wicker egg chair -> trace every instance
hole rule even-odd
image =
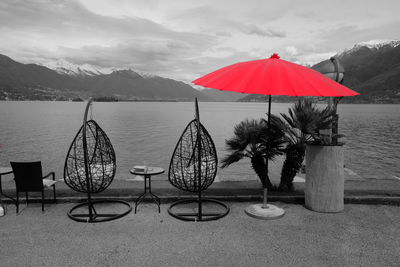
[[[116,170],[116,159],[113,147],[109,139],[106,134],[94,120],[87,121],[88,110],[92,103],[92,98],[86,106],[83,124],[73,140],[68,151],[64,167],[64,181],[73,190],[87,194],[87,201],[75,206],[69,211],[68,216],[75,221],[86,222],[100,222],[114,220],[128,214],[132,209],[128,202],[117,200],[92,200],[92,195],[103,191],[110,185],[114,178]],[[107,203],[122,204],[128,207],[124,212],[108,214],[97,212],[94,206],[100,203]],[[75,213],[76,210],[87,207],[87,212],[83,213]]]
[[[217,155],[214,143],[211,137],[204,126],[200,122],[197,98],[195,101],[196,118],[187,125],[180,138],[176,146],[171,159],[169,168],[168,177],[171,184],[177,188],[188,192],[197,193],[197,199],[182,200],[175,202],[169,207],[168,211],[170,215],[181,220],[190,221],[204,221],[215,220],[223,217],[228,214],[229,208],[223,203],[219,201],[202,197],[202,191],[206,190],[213,182],[217,174],[218,162]],[[204,212],[203,203],[207,203],[218,207],[220,211],[215,212]],[[197,204],[197,212],[179,212],[179,210],[194,203]]]

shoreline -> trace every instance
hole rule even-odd
[[[130,102],[143,102],[147,103],[160,102],[168,102],[179,103],[194,102],[194,97],[193,99],[181,100],[176,99],[166,100],[161,99],[157,100],[158,99],[138,100],[129,100],[107,101],[94,101],[97,103],[107,103]],[[59,100],[51,100],[29,99],[23,99],[25,100],[17,99],[0,99],[0,102],[59,102],[78,103],[82,103],[88,100],[77,101]],[[206,103],[268,103],[268,101],[212,101],[208,101],[198,100],[199,102]],[[373,102],[369,103],[362,102],[356,103],[346,103],[344,102],[339,105],[400,105],[400,103],[377,103]],[[272,100],[272,103],[290,104],[295,102],[291,101],[284,102],[280,101],[276,101],[276,102]],[[317,104],[327,104],[324,102],[317,102]]]
[[[382,179],[378,180],[372,179],[370,180],[349,180],[345,181],[345,204],[379,204],[400,206],[400,181],[389,179]],[[254,201],[262,201],[262,188],[259,181],[230,181],[213,183],[207,190],[203,191],[203,196],[224,201],[249,202]],[[110,186],[104,191],[98,194],[93,195],[93,199],[117,199],[129,201],[134,201],[143,191],[143,181],[130,181],[114,179]],[[195,194],[179,190],[172,186],[168,180],[152,180],[152,192],[161,198],[162,203],[168,203],[187,198],[196,198]],[[304,183],[294,182],[294,192],[282,192],[272,191],[268,192],[268,201],[274,202],[276,201],[295,204],[304,204]],[[77,192],[71,189],[63,182],[57,182],[56,188],[58,203],[81,202],[86,199],[86,194]],[[14,181],[3,181],[3,191],[8,195],[15,196],[15,188]],[[40,194],[30,193],[29,200],[35,202],[41,199]],[[10,199],[3,197],[3,203],[13,203]],[[25,200],[22,193],[20,197],[23,205]],[[49,191],[44,197],[49,196],[51,192]]]

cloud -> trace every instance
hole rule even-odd
[[[285,59],[301,65],[311,66],[321,61],[328,59],[332,56],[336,54],[336,50],[329,50],[327,51],[323,48],[317,46],[309,45],[303,45],[302,48],[291,46],[285,48]]]
[[[274,30],[269,27],[260,27],[253,24],[243,24],[238,27],[238,29],[242,32],[246,34],[254,34],[263,37],[272,37],[283,38],[287,35],[285,33],[280,31]]]
[[[51,36],[64,41],[68,39],[75,40],[80,43],[92,40],[107,40],[111,41],[120,38],[128,38],[132,36],[148,37],[155,36],[162,38],[180,38],[182,35],[176,32],[172,31],[161,25],[146,19],[135,17],[130,17],[118,18],[98,15],[89,11],[79,3],[74,1],[58,1],[44,0],[39,2],[21,1],[9,2],[5,2],[0,15],[0,23],[3,29],[11,28],[17,31],[22,31],[34,33],[45,36]]]
[[[294,56],[298,54],[298,49],[296,47],[292,46],[288,46],[287,48],[286,46],[286,51],[289,55],[293,55]]]
[[[205,54],[197,58],[194,63],[195,68],[192,68],[193,75],[191,81],[206,74],[228,65],[252,59],[253,58],[249,52],[238,51],[234,49],[230,48],[220,48],[221,51],[227,51],[224,57],[215,57],[214,55],[205,53]]]
[[[400,23],[397,14],[399,3],[395,0],[386,0],[384,6],[373,0],[332,2],[305,0],[300,4],[294,4],[293,0],[282,0],[273,4],[264,0],[243,1],[239,0],[179,0],[169,1],[151,0],[147,1],[135,0],[1,0],[0,8],[0,52],[24,63],[43,63],[54,60],[65,59],[77,64],[88,63],[102,67],[131,68],[172,78],[190,81],[197,75],[202,75],[218,68],[240,61],[269,57],[272,53],[277,52],[285,59],[304,64],[312,64],[321,59],[325,59],[344,48],[352,47],[356,42],[378,39],[400,39],[399,31]]]
[[[181,77],[185,70],[182,66],[189,66],[193,59],[198,55],[198,51],[206,51],[207,44],[204,48],[202,43],[197,43],[193,44],[183,41],[168,39],[131,39],[126,42],[111,46],[102,46],[96,45],[77,48],[60,47],[58,51],[58,55],[72,63],[79,64],[87,63],[105,68],[116,67],[116,68],[131,69],[154,74],[166,77],[174,78]]]
[[[218,40],[222,38],[229,42],[237,31],[250,35],[265,37],[275,37],[282,38],[284,34],[266,27],[260,27],[250,23],[243,23],[233,20],[225,19],[223,15],[225,10],[216,9],[209,5],[182,9],[179,19],[187,18],[188,24],[193,23],[193,31],[173,30],[166,25],[162,25],[148,19],[134,16],[123,16],[119,14],[111,16],[106,16],[106,9],[98,10],[94,12],[85,5],[75,1],[61,1],[43,0],[39,2],[25,1],[6,1],[1,3],[0,20],[0,34],[9,38],[0,40],[0,49],[17,60],[27,63],[45,63],[62,58],[76,64],[90,64],[105,68],[129,68],[174,78],[192,79],[193,73],[205,69],[212,64],[218,66],[249,58],[250,54],[244,51],[239,51],[232,47],[218,45]],[[212,31],[201,25],[208,25],[203,21],[208,21],[212,25],[218,25]],[[99,2],[100,8],[105,2]]]
[[[372,27],[363,27],[363,25],[356,24],[348,25],[338,25],[333,27],[328,31],[321,34],[321,41],[330,49],[335,49],[340,51],[345,48],[351,48],[355,44],[362,41],[367,41],[375,39],[400,39],[400,35],[398,31],[400,27],[400,20],[395,22],[381,25],[377,25]]]
[[[91,12],[79,3],[72,1],[44,1],[33,3],[29,1],[2,2],[0,12],[0,35],[7,37],[0,39],[0,52],[26,63],[44,63],[62,58],[76,64],[82,64],[87,63],[102,67],[132,68],[157,74],[162,73],[171,75],[172,64],[180,65],[180,63],[202,53],[214,45],[217,36],[211,34],[184,32],[178,32],[146,19],[135,17],[111,17],[99,15]]]
[[[222,31],[218,31],[214,34],[217,36],[224,37],[232,37],[232,34],[230,32]]]
[[[302,11],[295,12],[295,14],[293,15],[300,17],[302,19],[314,19],[316,17],[316,13],[314,11],[308,10],[300,10]]]

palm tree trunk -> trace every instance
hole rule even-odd
[[[300,169],[305,155],[305,148],[301,146],[302,147],[296,146],[291,146],[293,147],[289,147],[286,153],[286,158],[283,164],[282,168],[280,185],[279,186],[279,190],[286,191],[293,191],[293,180],[296,175]]]
[[[251,161],[252,167],[261,181],[262,184],[264,188],[268,188],[269,190],[273,189],[273,186],[271,182],[270,181],[268,174],[266,170],[266,166],[265,159],[260,155],[253,155],[255,156],[251,157]]]

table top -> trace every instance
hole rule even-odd
[[[152,175],[156,175],[164,173],[166,171],[162,168],[158,167],[154,167],[148,166],[146,172],[142,171],[135,170],[133,167],[130,171],[131,174],[138,175],[147,175],[151,176]]]
[[[11,167],[0,167],[0,175],[3,175],[12,173],[13,171]]]

